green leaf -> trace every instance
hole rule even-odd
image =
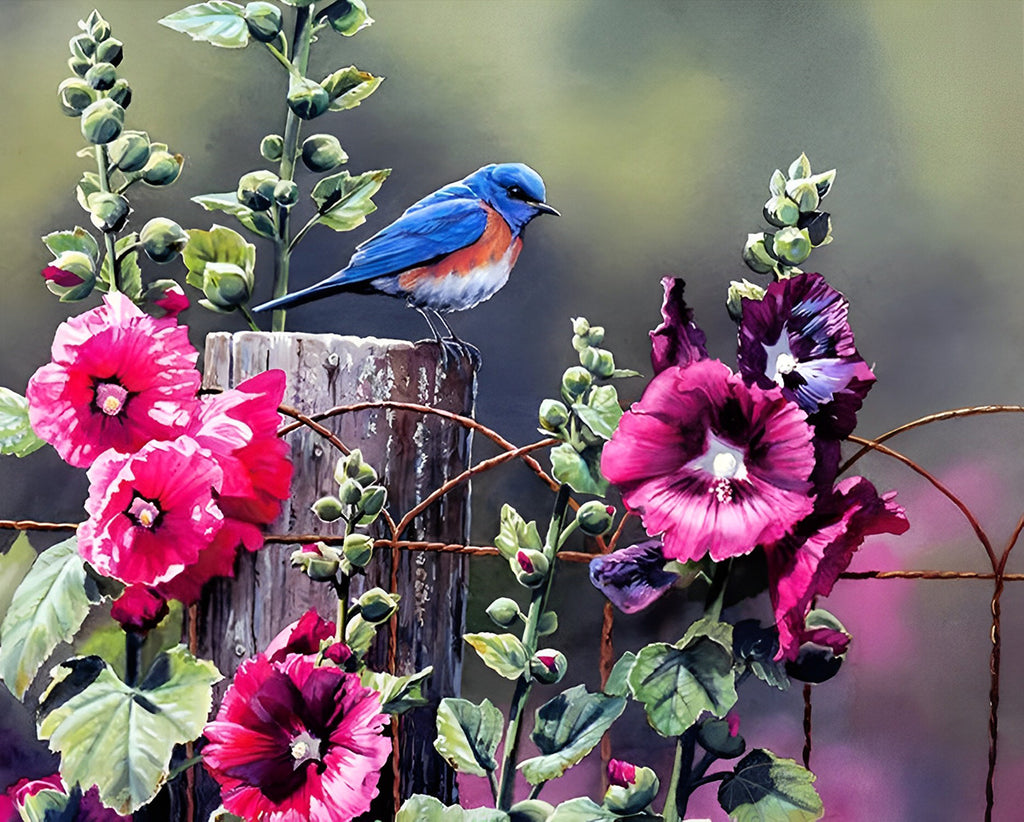
[[[319,83],[327,92],[331,101],[329,109],[333,111],[339,111],[354,108],[377,89],[384,79],[358,69],[354,65],[336,71]]]
[[[0,386],[0,454],[24,457],[46,444],[34,432],[29,421],[27,399],[8,388]]]
[[[495,546],[506,559],[513,559],[521,548],[539,551],[543,551],[543,544],[535,521],[527,522],[511,505],[503,504],[500,514],[500,526],[499,533],[494,539]]]
[[[639,377],[643,376],[641,372],[631,369],[625,369],[615,368],[610,377],[611,379],[626,378]]]
[[[718,790],[718,800],[733,822],[814,822],[824,815],[823,803],[813,787],[816,776],[792,760],[780,758],[765,749],[754,749],[736,765],[733,773],[724,779]]]
[[[195,41],[208,42],[217,47],[230,48],[243,48],[248,44],[249,34],[245,18],[245,11],[243,6],[224,0],[210,0],[205,2],[188,6],[159,20],[159,24],[179,32],[187,34]]]
[[[553,814],[548,818],[546,822],[613,822],[653,822],[663,817],[645,812],[625,816],[595,803],[591,799],[583,797],[570,800],[562,803],[556,807]]]
[[[487,698],[479,705],[459,698],[445,698],[439,703],[437,715],[437,736],[433,746],[455,771],[483,777],[494,771],[498,765],[495,755],[504,727],[503,715]]]
[[[26,532],[20,532],[6,553],[0,555],[0,622],[4,618],[11,604],[15,591],[29,571],[37,556],[36,551],[31,545]]]
[[[616,388],[611,385],[602,385],[594,387],[585,403],[574,403],[571,408],[583,422],[597,435],[606,440],[610,440],[618,425],[623,413],[620,407]]]
[[[702,619],[693,624],[681,640],[674,645],[655,643],[642,648],[629,675],[629,685],[636,699],[644,704],[649,723],[661,736],[672,737],[680,735],[693,725],[705,710],[722,718],[736,702],[735,678],[732,668],[731,625]]]
[[[580,453],[568,443],[562,443],[551,450],[552,473],[555,479],[568,485],[578,493],[591,494],[604,497],[608,489],[608,482],[600,472],[601,446],[589,446]]]
[[[435,797],[423,795],[412,795],[404,802],[395,818],[395,822],[508,822],[509,815],[496,809],[484,808],[464,809],[459,806],[446,806]]]
[[[78,812],[74,811],[65,815],[67,807],[72,801],[72,796],[67,793],[53,789],[43,789],[34,794],[23,797],[23,804],[20,810],[20,816],[15,815],[15,819],[24,819],[28,822],[51,822],[68,818],[78,819]],[[73,807],[79,808],[80,795]],[[71,791],[80,793],[81,789],[76,786]]]
[[[348,231],[362,224],[366,216],[374,211],[376,207],[371,198],[379,189],[390,173],[390,169],[367,172],[354,176],[345,171],[322,179],[314,186],[311,195],[317,205],[320,216],[318,221],[337,231]]]
[[[95,172],[85,172],[82,178],[76,187],[76,197],[80,205],[85,211],[89,212],[88,198],[92,195],[102,190],[102,187],[99,175]]]
[[[188,269],[187,282],[197,288],[203,288],[203,273],[207,263],[211,262],[230,263],[238,266],[248,273],[254,270],[256,257],[255,245],[246,242],[242,236],[233,230],[219,225],[214,225],[210,231],[195,229],[188,229],[189,241],[182,253],[183,260]]]
[[[115,242],[115,256],[120,257],[120,277],[117,287],[134,302],[140,302],[142,295],[142,273],[138,263],[138,255],[136,250],[125,251],[138,243],[138,236],[136,232],[123,236]],[[103,282],[112,283],[113,274],[111,261],[109,256],[105,256],[101,265],[99,277]]]
[[[235,216],[243,226],[263,237],[271,239],[275,237],[275,227],[273,219],[265,212],[257,212],[239,202],[235,192],[227,192],[194,196],[190,199],[208,211],[221,211]]]
[[[603,735],[624,710],[627,700],[623,697],[612,697],[599,693],[588,693],[582,684],[565,691],[536,710],[534,729],[530,737],[543,755],[522,761],[518,767],[530,784],[537,785],[558,777],[585,757],[600,741]]]
[[[77,539],[72,537],[41,553],[15,592],[0,629],[0,674],[10,691],[20,699],[29,687],[39,669],[60,642],[70,641],[82,625],[92,603],[101,599],[90,579],[88,587],[84,562],[77,551]]]
[[[377,633],[377,626],[363,619],[361,615],[357,614],[350,618],[347,624],[345,641],[356,657],[361,658],[367,653]]]
[[[60,666],[71,671],[70,677],[60,671],[40,709],[42,717],[38,729],[40,738],[49,740],[50,749],[61,754],[61,774],[67,784],[97,785],[102,802],[122,814],[130,814],[151,800],[169,777],[169,765],[174,746],[196,739],[201,732],[212,705],[212,685],[222,678],[212,662],[194,659],[182,644],[158,657],[139,686],[133,687],[123,683],[105,663],[84,687],[67,686],[79,664],[94,665],[95,657],[76,658]]]
[[[771,176],[769,183],[769,188],[772,195],[777,197],[785,194],[785,188],[787,179],[785,174],[780,169],[776,169]]]
[[[604,693],[610,696],[625,696],[629,694],[628,676],[636,660],[636,653],[626,651],[620,658],[613,667],[604,688]]]
[[[366,669],[361,673],[362,684],[373,689],[381,694],[381,711],[390,714],[400,714],[414,707],[420,707],[429,703],[422,693],[424,681],[432,672],[432,665],[414,674],[406,676],[398,676],[383,672],[376,672]]]
[[[42,241],[55,257],[66,251],[76,251],[87,254],[95,261],[99,256],[99,249],[97,241],[88,231],[79,226],[75,226],[74,230],[56,231],[42,237]]]
[[[464,640],[471,645],[485,664],[501,676],[514,681],[528,669],[528,655],[520,640],[511,634],[496,634],[487,632],[464,635]]]

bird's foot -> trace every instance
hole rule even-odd
[[[454,337],[447,337],[439,339],[429,339],[421,340],[416,344],[425,343],[432,343],[437,344],[439,348],[441,365],[446,370],[451,366],[456,365],[464,360],[468,360],[473,370],[479,370],[482,360],[479,350],[474,346]]]

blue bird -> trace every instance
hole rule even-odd
[[[522,247],[522,235],[527,223],[540,214],[560,214],[545,202],[545,187],[540,175],[523,163],[488,164],[460,181],[449,184],[411,205],[398,219],[358,246],[346,267],[314,285],[254,307],[256,312],[300,305],[338,292],[379,293],[402,298],[423,315],[444,352],[450,345],[473,356],[472,350],[456,337],[441,314],[468,309],[491,297],[505,285]],[[436,317],[448,335],[442,339],[431,318]]]

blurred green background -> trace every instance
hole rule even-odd
[[[313,53],[312,77],[351,63],[388,79],[373,97],[354,111],[319,119],[312,129],[336,132],[350,156],[349,170],[392,167],[367,225],[348,235],[318,228],[303,244],[293,265],[293,288],[341,268],[354,247],[420,196],[491,161],[524,161],[539,170],[562,217],[534,222],[510,284],[494,299],[451,320],[458,334],[482,350],[477,417],[518,444],[535,439],[535,410],[572,360],[569,318],[581,314],[605,326],[619,365],[649,371],[647,331],[659,321],[661,275],[682,275],[713,354],[733,362],[734,329],[722,306],[729,281],[749,274],[738,256],[747,233],[760,230],[769,174],[806,151],[815,171],[836,167],[839,177],[824,206],[833,214],[835,241],[808,261],[849,297],[859,348],[880,379],[860,415],[859,433],[869,436],[932,411],[982,403],[1017,403],[1024,394],[1022,252],[1024,237],[1024,5],[1018,0],[903,2],[689,2],[662,0],[370,0],[375,25],[351,40],[325,33]],[[830,820],[977,818],[985,800],[989,582],[841,582],[829,605],[856,635],[844,675],[816,689],[815,768]],[[1,9],[0,225],[3,231],[0,383],[22,393],[62,318],[94,305],[62,306],[43,287],[38,272],[50,260],[39,236],[87,221],[72,192],[87,162],[75,157],[82,136],[56,106],[55,87],[68,74],[66,42],[94,4],[75,0],[2,0]],[[126,47],[120,71],[135,90],[127,122],[187,157],[182,179],[170,189],[132,189],[134,227],[159,214],[205,229],[215,220],[187,198],[233,188],[240,174],[261,166],[259,139],[282,128],[283,74],[266,52],[216,50],[158,26],[155,20],[185,5],[174,0],[106,0],[99,8]],[[1020,417],[989,417],[927,428],[896,442],[976,507],[1000,548],[1020,515],[1024,429]],[[986,569],[984,553],[952,506],[902,468],[875,456],[860,466],[881,487],[899,487],[913,530],[900,540],[874,540],[857,559],[858,567]],[[84,477],[46,449],[22,461],[0,461],[0,517],[78,520],[86,488]],[[1010,819],[1024,792],[1024,692],[1012,686],[1024,672],[1024,591],[1012,582],[1004,600],[1006,635],[997,818]],[[387,298],[343,296],[290,311],[290,328],[416,339],[427,335],[421,317]],[[799,688],[786,695],[763,693],[742,714],[747,740],[797,759],[802,745]],[[547,496],[512,467],[475,485],[474,540],[490,541],[499,504],[509,498],[531,517],[545,517]],[[562,647],[596,647],[600,603],[579,567],[565,574]],[[674,640],[695,613],[676,595],[649,615],[618,620],[620,648],[653,635]],[[670,753],[649,736],[617,738],[616,757],[666,764]],[[242,329],[241,322],[194,309],[185,315],[197,346],[208,329]],[[568,679],[597,682],[591,659],[574,659]],[[494,687],[469,661],[470,691]],[[486,599],[472,600],[470,619],[481,625]],[[145,270],[150,278],[184,273],[174,265]],[[622,390],[627,400],[640,396],[642,380]],[[0,760],[22,756],[17,746],[5,746]]]

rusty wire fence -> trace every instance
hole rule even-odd
[[[985,552],[991,571],[921,570],[868,570],[843,572],[841,580],[988,580],[992,583],[987,733],[988,748],[985,784],[985,820],[991,822],[995,800],[995,775],[998,756],[1001,657],[1004,643],[1002,632],[1002,599],[1007,583],[1024,581],[1024,573],[1007,573],[1007,563],[1024,530],[1024,513],[1019,517],[1006,543],[997,547],[970,507],[938,478],[916,462],[885,443],[909,431],[940,422],[982,415],[1024,413],[1022,405],[988,405],[954,409],[916,419],[873,439],[850,435],[847,442],[860,446],[838,469],[841,476],[866,454],[875,452],[900,463],[923,479],[959,511]],[[466,469],[423,498],[415,507],[398,516],[385,508],[382,517],[389,535],[376,539],[376,548],[393,552],[393,559],[400,551],[453,552],[474,556],[497,556],[499,552],[494,546],[406,540],[402,536],[416,517],[451,491],[474,477],[516,460],[521,461],[544,483],[556,491],[560,484],[542,467],[533,454],[560,442],[549,437],[518,447],[495,431],[467,416],[414,403],[373,401],[334,407],[318,414],[306,415],[286,405],[279,408],[280,414],[292,419],[278,431],[280,437],[305,426],[344,455],[350,450],[323,422],[340,415],[373,409],[440,416],[490,440],[500,453]],[[600,672],[603,685],[614,664],[614,607],[605,601],[600,630]],[[614,550],[628,517],[627,513],[609,538],[596,538],[598,552],[560,551],[557,556],[561,562],[588,563],[594,556]],[[813,738],[813,687],[803,686],[803,764],[812,768]],[[51,532],[75,531],[78,524],[19,520],[0,520],[0,529]],[[278,544],[339,543],[343,537],[291,533],[266,535],[265,542]],[[393,779],[395,810],[401,802],[397,774],[399,744],[394,745],[391,766],[397,778]],[[396,656],[396,631],[390,630],[386,667],[394,672]],[[195,604],[186,614],[186,631],[195,652]],[[607,734],[600,749],[605,762],[611,757]],[[396,744],[400,730],[397,722],[391,722]],[[399,563],[392,561],[392,576]],[[392,591],[398,582],[392,577]]]

